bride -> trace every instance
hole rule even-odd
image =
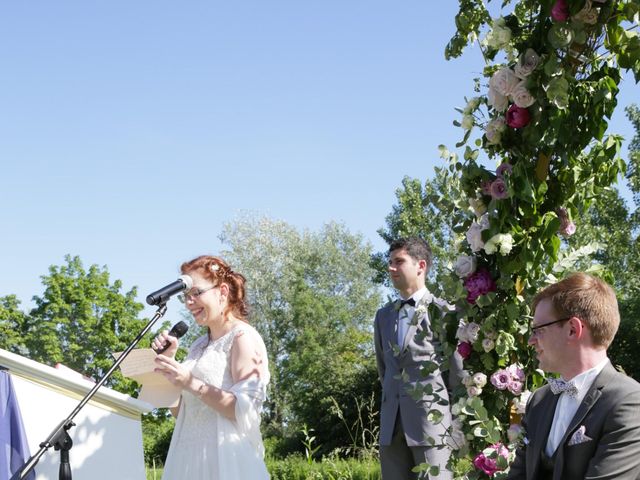
[[[187,357],[182,364],[173,359],[178,347],[178,339],[163,331],[152,343],[158,350],[167,340],[172,345],[156,358],[157,368],[171,383],[182,388],[181,404],[171,411],[177,419],[163,473],[163,480],[243,480],[247,479],[260,480],[270,478],[263,459],[264,451],[260,430],[260,412],[266,396],[266,387],[269,381],[267,353],[263,340],[255,329],[246,322],[247,308],[245,302],[244,276],[232,270],[222,259],[212,256],[201,256],[181,265],[181,272],[192,277],[193,287],[181,297],[198,325],[208,327],[208,334],[197,339],[191,346]]]

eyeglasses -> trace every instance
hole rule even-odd
[[[216,288],[216,286],[212,286],[207,288],[202,289],[198,288],[193,288],[187,292],[183,294],[178,295],[179,302],[185,303],[190,300],[192,300],[200,296],[204,293],[212,289]]]
[[[557,323],[566,321],[574,317],[572,316],[564,318],[563,318],[553,321],[531,327],[531,336],[535,336],[539,333],[539,329],[552,325]]]

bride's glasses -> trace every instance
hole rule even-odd
[[[183,294],[178,295],[179,302],[185,303],[190,300],[192,300],[198,297],[204,293],[216,287],[217,286],[213,286],[206,288],[202,289],[198,288],[193,288],[187,292]]]

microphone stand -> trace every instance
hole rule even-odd
[[[66,419],[64,420],[54,429],[46,440],[40,444],[40,449],[25,463],[21,469],[12,476],[10,480],[20,480],[25,479],[48,449],[53,446],[56,451],[60,450],[61,461],[59,471],[59,480],[72,480],[72,476],[69,461],[69,451],[72,447],[73,443],[68,432],[75,424],[73,420],[80,411],[118,367],[126,357],[140,341],[143,337],[151,328],[155,322],[165,314],[167,309],[166,301],[159,304],[158,309],[150,321],[123,352],[101,379],[85,396]]]

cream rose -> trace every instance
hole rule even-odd
[[[454,268],[457,275],[461,278],[465,278],[475,272],[477,264],[477,259],[473,256],[461,255],[457,258],[456,263]]]
[[[495,90],[498,93],[504,96],[509,96],[520,80],[515,74],[514,71],[507,67],[503,67],[494,73],[489,82],[489,86]]]
[[[527,108],[537,101],[535,99],[526,88],[526,80],[521,80],[515,87],[512,91],[511,96],[513,101],[518,107],[523,108]]]
[[[536,69],[540,62],[540,58],[538,54],[532,49],[528,48],[514,69],[514,72],[516,76],[522,79],[526,78]]]

